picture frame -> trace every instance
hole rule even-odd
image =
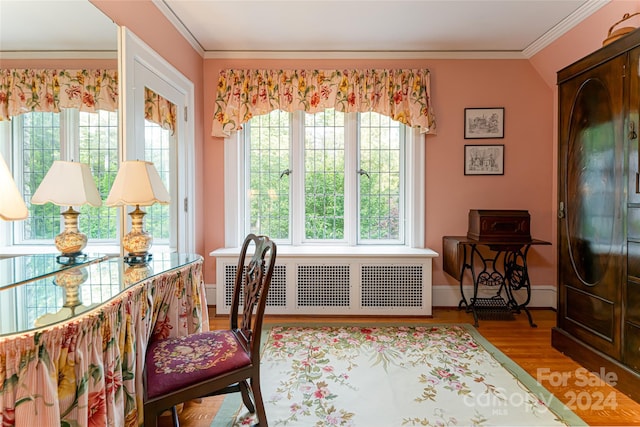
[[[504,138],[504,107],[497,107],[495,108],[465,108],[464,113],[464,139],[470,139],[495,138]]]
[[[488,145],[464,145],[464,175],[504,175],[504,144],[492,144]]]

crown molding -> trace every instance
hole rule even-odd
[[[200,56],[204,58],[205,51],[198,41],[196,39],[177,16],[174,13],[170,7],[166,4],[164,0],[152,0],[152,2],[161,12],[172,24],[178,31],[189,43]]]
[[[611,2],[611,0],[588,0],[569,16],[548,31],[522,51],[524,57],[528,59],[530,58],[546,47],[591,15],[604,6]]]
[[[206,51],[204,57],[206,59],[526,59],[520,51]]]

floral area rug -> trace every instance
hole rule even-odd
[[[418,326],[274,326],[265,332],[261,369],[262,392],[269,426],[356,426],[379,427],[425,426],[577,426],[586,424],[523,370],[483,338],[470,324],[433,325],[426,324]],[[256,419],[242,406],[239,394],[227,396],[211,427],[252,425]]]

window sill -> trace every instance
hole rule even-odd
[[[277,255],[293,258],[297,257],[302,258],[323,256],[324,258],[375,257],[382,257],[401,258],[409,256],[415,257],[416,256],[432,258],[439,257],[438,253],[428,248],[412,248],[405,246],[395,245],[373,245],[351,246],[341,246],[333,245],[329,246],[319,245],[306,245],[302,246],[284,245],[279,245],[277,248]],[[209,253],[210,256],[238,255],[241,248],[224,248],[215,250]]]

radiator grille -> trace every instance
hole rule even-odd
[[[266,305],[269,306],[286,307],[286,265],[275,265],[267,298]],[[225,307],[231,307],[233,295],[233,291],[237,266],[238,265],[225,265]],[[242,293],[240,302],[242,303]],[[243,280],[243,287],[244,285],[244,278]]]
[[[266,313],[276,315],[305,314],[314,315],[431,315],[431,257],[409,257],[404,258],[376,256],[293,256],[279,255],[272,278],[270,291],[267,300]],[[230,254],[226,257],[217,259],[217,268],[216,313],[221,314],[229,314],[231,306],[237,262],[237,254]]]
[[[306,266],[299,265],[297,271],[298,275],[297,286],[297,299],[299,307],[317,306],[332,307],[350,307],[350,269],[349,265],[328,265]]]
[[[286,265],[275,265],[273,271],[269,293],[267,300],[267,306],[286,307],[287,303],[286,292]]]
[[[234,284],[237,267],[236,265],[225,265],[225,276],[224,274],[225,281],[225,305],[226,307],[230,307],[232,303]]]
[[[362,307],[420,307],[423,302],[423,270],[421,265],[405,265],[399,266],[389,265],[387,266],[362,266],[361,271],[361,285],[362,283],[361,304]]]

